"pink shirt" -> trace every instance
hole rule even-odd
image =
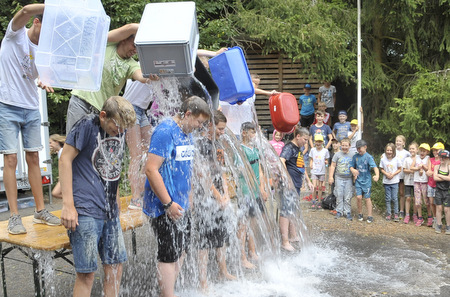
[[[430,158],[431,167],[431,171],[434,172],[435,165],[439,165],[440,164],[440,160],[437,160],[437,159],[433,157],[434,158]],[[428,185],[434,188],[436,187],[436,182],[433,177],[434,176],[430,176],[429,178],[428,176]]]
[[[271,144],[278,155],[279,157],[280,155],[282,150],[285,145],[286,144],[282,141],[277,141],[274,139],[268,142]]]

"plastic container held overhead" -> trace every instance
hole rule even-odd
[[[235,104],[239,102],[243,102],[254,94],[254,89],[244,55],[242,49],[239,47],[234,47],[209,60],[209,65],[211,74],[219,89],[219,100],[227,102],[231,104]]]
[[[298,123],[300,119],[299,114],[298,104],[296,98],[292,94],[288,93],[281,93],[276,95],[271,96],[269,100],[270,109],[270,113],[273,125],[275,129],[283,133],[287,133],[291,132]]]
[[[98,91],[101,83],[103,65],[110,19],[106,14],[100,0],[46,0],[41,31],[36,58],[36,64],[41,81],[48,86],[70,89],[81,89],[91,91]]]
[[[184,76],[193,75],[199,39],[198,25],[197,24],[195,2],[166,2],[164,3],[150,3],[146,5],[141,19],[139,28],[135,38],[135,42],[143,75],[147,77],[151,74],[156,74],[160,76]]]

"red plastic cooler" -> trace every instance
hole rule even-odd
[[[276,130],[285,133],[291,132],[293,128],[297,125],[300,119],[298,106],[296,98],[292,94],[288,93],[282,93],[275,95],[271,96],[269,100],[270,109],[270,113],[273,125]]]

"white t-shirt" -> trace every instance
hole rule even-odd
[[[414,174],[414,182],[425,183],[429,182],[428,181],[428,176],[427,176],[425,171],[423,171],[422,175],[420,175],[420,171],[415,171]],[[422,160],[418,154],[416,157],[416,163],[415,167],[418,167],[423,164],[426,165],[427,165],[429,160],[429,156],[425,156]]]
[[[241,135],[241,125],[246,122],[251,122],[255,123],[254,116],[255,112],[254,110],[255,94],[250,98],[249,98],[240,105],[237,104],[233,105],[223,101],[220,101],[220,105],[223,113],[227,119],[227,127],[236,135]]]
[[[336,90],[335,86],[331,85],[330,86],[329,88],[324,87],[326,86],[321,86],[319,89],[319,93],[321,93],[321,102],[325,102],[328,109],[334,107],[334,99],[333,94],[337,93],[336,92]]]
[[[35,81],[38,77],[38,73],[35,64],[35,54],[37,50],[37,45],[33,44],[27,35],[28,29],[23,27],[14,32],[12,29],[12,20],[8,26],[0,48],[0,102],[18,107],[29,109],[39,109],[39,98]]]
[[[315,147],[311,149],[309,157],[312,158],[313,162],[313,166],[311,170],[311,174],[318,175],[325,175],[326,171],[325,160],[330,158],[329,152],[328,149],[322,148],[319,152]]]
[[[357,152],[356,143],[359,138],[360,131],[356,131],[354,135],[350,140],[350,147],[349,151],[354,154],[358,153]],[[348,133],[348,137],[350,137],[353,132],[354,131],[349,131]]]
[[[397,171],[398,169],[402,167],[402,164],[398,158],[396,157],[389,159],[384,155],[383,155],[380,161],[380,163],[379,167],[381,168],[388,173],[393,173]],[[399,183],[399,173],[392,178],[393,179],[388,179],[385,174],[384,176],[383,174],[383,184],[395,184]]]
[[[403,177],[405,186],[413,186],[414,184],[414,173],[408,173],[410,174],[404,173],[404,175]],[[402,172],[404,168],[405,169],[409,170],[411,168],[412,162],[413,160],[411,156],[407,156],[403,162]]]
[[[125,91],[123,95],[124,98],[134,105],[146,110],[153,99],[153,93],[151,85],[142,83],[138,81],[133,81],[129,78],[126,83]]]
[[[402,165],[403,163],[406,158],[411,156],[411,155],[408,150],[402,149],[401,151],[397,150],[396,151],[396,156],[400,161]],[[399,178],[401,179],[405,179],[404,178],[403,168],[400,174],[399,173]]]

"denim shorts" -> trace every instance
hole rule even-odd
[[[119,218],[108,220],[94,218],[87,216],[78,216],[78,225],[75,231],[68,231],[70,242],[72,247],[75,270],[79,273],[90,273],[97,271],[97,254],[99,254],[103,264],[108,265],[123,263],[127,260],[127,254]]]
[[[434,198],[435,196],[436,188],[434,187],[429,186],[431,185],[427,185],[427,197],[430,197]]]
[[[133,105],[136,115],[136,125],[138,125],[142,128],[143,127],[149,126],[150,124],[148,117],[145,110],[135,105]]]
[[[358,196],[362,196],[366,199],[372,198],[371,197],[371,189],[370,187],[368,188],[363,189],[363,188],[359,186],[355,186],[356,194]]]
[[[13,154],[18,153],[18,139],[19,131],[21,131],[24,150],[28,152],[33,152],[40,151],[42,147],[40,136],[41,133],[40,129],[41,125],[40,110],[27,109],[6,104],[0,102],[0,153],[5,154]]]

